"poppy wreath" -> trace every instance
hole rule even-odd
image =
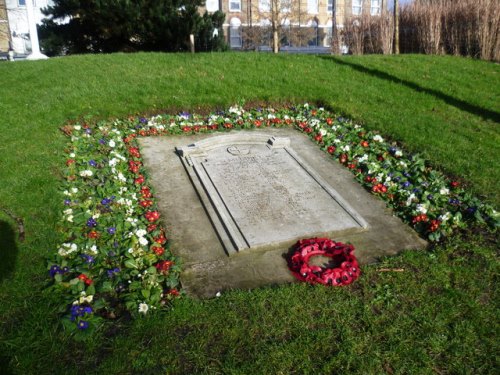
[[[353,254],[354,248],[351,244],[346,244],[326,238],[312,238],[299,240],[294,247],[294,251],[288,261],[289,268],[294,276],[299,280],[313,284],[317,284],[337,286],[342,286],[350,284],[359,277],[360,271],[357,259]],[[310,264],[310,259],[316,256],[321,256],[331,258],[333,267],[323,267]]]

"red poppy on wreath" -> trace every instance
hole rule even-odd
[[[359,266],[356,258],[353,253],[354,249],[352,245],[334,241],[327,238],[311,238],[299,240],[295,246],[294,251],[288,262],[289,268],[294,276],[299,280],[308,282],[312,284],[319,284],[337,286],[348,285],[358,278],[360,274]],[[310,259],[316,256],[331,258],[332,267],[319,266],[310,263]]]

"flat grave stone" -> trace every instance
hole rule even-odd
[[[233,288],[248,289],[260,286],[294,281],[284,256],[298,239],[319,236],[324,236],[353,244],[360,264],[374,263],[379,257],[396,254],[403,249],[419,249],[426,246],[426,242],[385,207],[385,203],[362,188],[355,180],[351,173],[325,153],[305,135],[293,129],[266,129],[257,131],[233,131],[226,133],[199,134],[186,136],[150,137],[140,139],[141,150],[170,240],[172,252],[179,257],[182,263],[181,284],[189,295],[203,298],[215,296],[217,292]]]
[[[301,238],[348,230],[364,230],[369,224],[310,166],[292,149],[289,137],[274,137],[261,133],[241,133],[237,134],[224,134],[185,146],[176,148],[187,171],[226,250],[229,255],[239,251],[279,245],[280,243]]]

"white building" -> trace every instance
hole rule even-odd
[[[41,9],[53,4],[51,0],[6,0],[6,4],[11,36],[12,48],[16,54],[27,54],[31,52],[31,45],[29,37],[29,29],[26,5],[26,1],[33,1],[35,19],[37,24],[41,24],[41,20],[45,17],[41,11]]]

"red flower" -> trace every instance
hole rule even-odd
[[[180,294],[178,290],[174,288],[174,289],[169,290],[167,294],[170,295],[174,296],[175,297],[179,296]]]
[[[160,213],[157,211],[148,211],[145,215],[146,219],[150,222],[152,223],[160,218]]]
[[[137,147],[130,147],[128,150],[131,156],[132,155],[133,157],[140,158],[141,156],[139,150]]]
[[[431,232],[435,232],[439,227],[441,223],[439,220],[432,220],[430,223],[429,229]]]
[[[135,184],[140,185],[142,185],[144,183],[145,179],[143,175],[140,175],[134,180]]]
[[[93,230],[91,231],[87,234],[88,239],[89,238],[96,239],[100,237],[100,235],[97,231]]]
[[[163,254],[165,250],[163,247],[156,246],[155,245],[152,249],[154,253],[158,256],[164,255]]]
[[[361,142],[361,146],[367,148],[365,147],[369,147],[369,143],[365,140]]]
[[[139,169],[142,164],[140,161],[136,161],[130,160],[129,163],[129,170],[133,173],[137,174],[139,171]]]
[[[143,207],[144,208],[145,208],[149,207],[153,205],[153,201],[151,200],[141,200],[143,201],[139,201],[139,205]]]
[[[332,145],[328,147],[327,150],[328,153],[333,154],[335,152],[336,148]]]
[[[167,241],[167,237],[166,239],[164,232],[163,234],[163,230],[158,237],[154,237],[154,242],[161,244],[165,244]]]
[[[229,129],[233,128],[233,124],[229,123],[224,123],[224,128]]]
[[[328,125],[332,125],[333,121],[331,118],[327,118],[326,121],[326,122]]]
[[[191,127],[187,126],[183,126],[185,127],[182,127],[182,131],[186,133],[191,132]]]
[[[299,122],[298,125],[301,129],[305,129],[307,127],[307,123],[305,122]]]
[[[140,191],[143,198],[151,198],[152,196],[152,194],[148,186],[142,186]]]
[[[73,159],[69,159],[66,161],[66,165],[69,166],[74,163],[75,163],[75,160]]]
[[[165,274],[169,271],[170,267],[174,264],[173,263],[172,261],[161,260],[163,261],[158,262],[155,266],[159,273],[163,273]]]
[[[450,184],[452,188],[456,188],[461,184],[457,181],[452,181]]]
[[[339,159],[340,163],[344,164],[348,161],[348,157],[347,154],[343,153],[345,154],[341,154],[339,157]]]
[[[262,121],[258,120],[255,120],[254,123],[255,127],[260,127],[262,125]]]
[[[157,225],[158,224],[149,224],[147,227],[147,231],[150,232],[154,231],[155,229],[156,231]]]
[[[323,141],[322,140],[323,136],[320,134],[316,134],[318,135],[315,135],[314,139],[319,143]]]
[[[308,127],[307,127],[303,130],[308,134],[309,134],[314,130],[312,128]]]
[[[428,218],[426,214],[421,214],[416,216],[412,219],[412,223],[415,224],[421,222],[427,222],[428,220]]]

